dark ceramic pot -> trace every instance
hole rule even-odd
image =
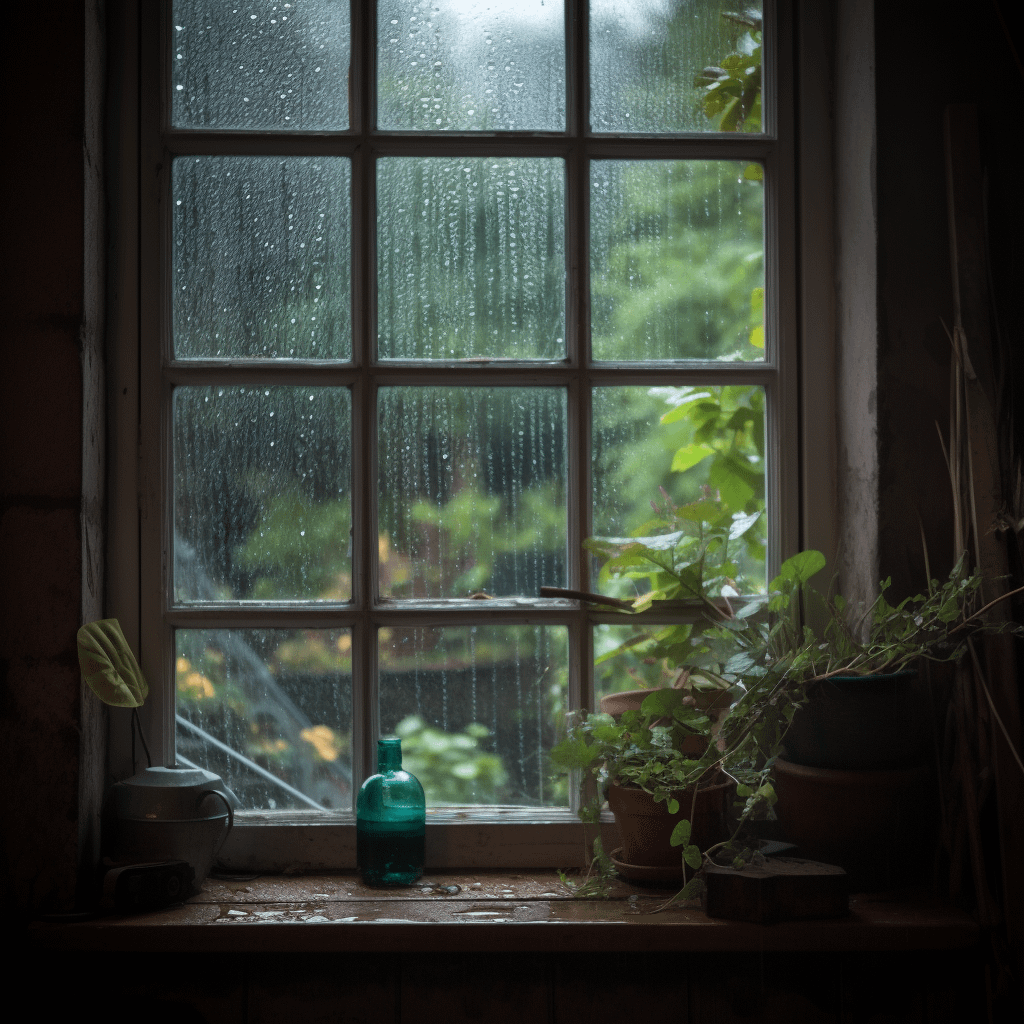
[[[916,670],[890,674],[856,677],[837,677],[819,682],[810,690],[808,703],[797,711],[784,740],[786,759],[791,763],[821,768],[866,770],[910,767],[921,763],[927,754],[929,729],[921,683]]]
[[[773,780],[778,799],[775,807],[785,838],[797,845],[799,856],[841,866],[846,870],[855,889],[870,890],[925,882],[931,866],[937,827],[937,801],[932,769],[927,763],[908,768],[869,770],[828,769],[799,765],[778,757],[773,768]]]

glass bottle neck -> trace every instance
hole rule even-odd
[[[401,740],[396,737],[386,737],[378,740],[378,773],[392,772],[401,770],[402,764]]]

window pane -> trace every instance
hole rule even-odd
[[[379,496],[381,531],[380,594],[387,598],[463,598],[482,591],[494,596],[537,595],[540,585],[566,586],[566,397],[561,389],[521,388],[392,387],[379,392]]]
[[[502,626],[382,629],[380,635],[380,715],[382,732],[396,733],[403,738],[403,765],[420,779],[430,807],[446,804],[567,805],[565,777],[551,771],[546,754],[555,741],[555,724],[565,719],[567,687],[567,631],[564,627]]]
[[[351,638],[348,630],[185,630],[176,630],[177,752],[180,764],[183,758],[220,775],[247,809],[322,808],[348,809],[351,805]]]
[[[646,132],[761,131],[761,4],[738,4],[723,0],[592,0],[590,28],[591,50],[591,125],[595,132]]]
[[[342,130],[348,127],[348,83],[350,43],[349,0],[296,0],[283,4],[267,0],[252,0],[242,5],[231,0],[175,0],[170,43],[171,83],[171,125],[191,129]]]
[[[385,130],[472,131],[565,130],[564,8],[561,0],[381,0],[378,19],[378,127]]]
[[[719,500],[733,513],[765,512],[765,465],[764,388],[745,385],[719,386],[602,387],[594,389],[592,438],[593,532],[600,537],[627,537],[647,530],[654,515],[651,503],[683,505],[708,496]],[[736,556],[748,590],[764,590],[766,526],[764,515],[744,536]],[[616,596],[634,597],[627,581],[612,581]]]
[[[397,159],[382,159],[378,165],[378,313],[379,347],[381,358],[456,359],[472,357],[562,359],[565,351],[564,161],[556,159],[458,158]]]
[[[174,595],[176,602],[259,600],[348,600],[351,592],[350,551],[350,393],[345,389],[276,386],[261,387],[177,387],[174,396]]]
[[[656,660],[649,656],[649,649],[653,642],[653,638],[661,627],[655,626],[598,624],[593,630],[595,668],[594,666],[595,709],[603,696],[624,691],[672,685],[679,670],[670,670],[664,659]]]
[[[199,358],[349,359],[351,354],[350,303],[350,162],[341,158],[189,157],[176,159],[173,166],[173,320],[175,356],[180,359]]]
[[[591,231],[592,353],[597,360],[763,360],[764,354],[763,305],[764,299],[763,184],[760,165],[734,161],[595,161],[591,171]]]

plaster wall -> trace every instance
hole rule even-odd
[[[3,286],[5,372],[0,417],[4,451],[0,480],[0,552],[4,585],[0,594],[2,700],[0,706],[0,817],[6,825],[0,854],[6,910],[16,913],[72,907],[81,863],[92,859],[90,815],[98,800],[101,759],[82,774],[81,757],[99,750],[102,712],[83,704],[74,635],[84,615],[98,612],[102,598],[101,416],[96,404],[102,372],[102,219],[98,133],[103,72],[99,51],[100,4],[14,6],[7,13],[3,95],[19,99],[7,108],[8,137],[17,140],[4,157],[5,188],[0,233],[5,250]]]
[[[872,0],[853,0],[839,5],[837,19],[835,121],[837,400],[838,439],[837,468],[841,520],[837,561],[841,591],[852,602],[870,601],[878,579],[878,540],[879,458],[875,416],[877,409],[877,335],[876,270],[877,222],[875,176],[874,5]]]

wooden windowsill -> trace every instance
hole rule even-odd
[[[507,873],[471,871],[428,875],[412,888],[392,891],[366,888],[355,874],[207,879],[198,895],[181,906],[131,917],[108,916],[79,921],[43,921],[32,924],[28,940],[34,948],[95,951],[341,952],[386,950],[411,952],[566,951],[749,951],[868,952],[966,949],[978,943],[978,926],[969,915],[920,892],[853,895],[846,918],[787,922],[767,925],[710,919],[696,906],[655,911],[669,895],[615,882],[609,900],[574,900],[552,871]],[[443,892],[445,886],[460,886],[456,894]]]

